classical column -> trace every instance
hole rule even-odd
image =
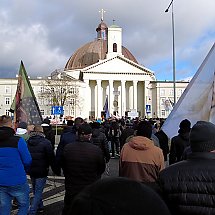
[[[133,83],[133,109],[137,111],[137,85],[138,81],[134,80]]]
[[[113,85],[113,80],[109,80],[109,110],[110,114],[113,114],[113,98],[114,100],[113,93],[114,90]]]
[[[97,118],[101,118],[102,104],[102,97],[103,99],[102,94],[101,80],[97,80]]]
[[[83,107],[85,108],[85,112],[89,113],[88,114],[88,118],[92,110],[91,105],[91,93],[90,80],[86,79],[84,81],[86,84],[86,95],[85,93],[86,105]]]
[[[125,116],[125,108],[126,102],[125,89],[125,85],[126,81],[125,80],[121,80],[121,116]]]

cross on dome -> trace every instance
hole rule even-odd
[[[102,9],[98,12],[101,13],[101,21],[104,21],[104,13],[107,12],[103,9]]]

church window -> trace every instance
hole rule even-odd
[[[117,44],[115,43],[113,43],[113,52],[117,52]]]

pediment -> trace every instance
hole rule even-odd
[[[99,61],[99,62],[83,69],[82,72],[85,73],[92,73],[111,74],[131,74],[131,75],[135,73],[136,74],[140,74],[145,75],[154,76],[154,73],[150,70],[132,61],[127,59],[122,56],[116,56],[116,57]]]

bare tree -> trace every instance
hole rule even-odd
[[[72,108],[76,109],[76,107],[75,106],[79,104],[79,99],[80,101],[79,94],[79,89],[78,84],[79,80],[75,79],[70,76],[68,76],[63,72],[59,72],[55,71],[52,75],[53,76],[49,77],[41,82],[41,91],[38,96],[46,105],[53,106],[60,106],[71,105]]]

